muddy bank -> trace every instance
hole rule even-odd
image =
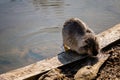
[[[106,80],[110,80],[108,79],[113,80],[119,80],[120,78],[120,44],[118,45],[114,48],[109,51],[109,52],[111,55],[101,68],[98,74],[97,80],[102,80],[100,79]]]
[[[88,61],[90,61],[92,65],[96,62],[97,62],[97,58],[96,57],[92,57],[88,58],[88,57],[84,59],[79,61],[74,62],[70,64],[66,65],[65,66],[54,69],[51,70],[47,72],[41,76],[40,77],[38,80],[74,80],[74,76],[80,68],[86,65],[88,65],[87,62]],[[120,44],[118,44],[113,47],[112,48],[112,49],[105,51],[106,54],[110,54],[110,56],[106,62],[104,63],[100,69],[100,72],[99,70],[98,75],[95,80],[119,80],[120,78],[120,66],[119,68],[120,62]]]

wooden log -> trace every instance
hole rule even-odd
[[[108,45],[114,42],[115,42],[115,41],[120,39],[120,24],[118,24],[113,27],[97,35],[97,36],[99,39],[100,47],[103,48]]]
[[[110,55],[111,54],[103,54],[101,53],[97,55],[98,60],[97,63],[96,63],[93,65],[88,65],[84,66],[78,70],[76,74],[75,75],[74,79],[77,80],[92,80],[96,78],[94,77],[96,77],[99,70],[103,63],[107,60]],[[88,63],[89,63],[89,62],[88,61]]]
[[[59,55],[50,59],[46,59],[35,63],[22,68],[20,68],[16,70],[11,71],[0,75],[0,80],[21,80],[29,78],[30,79],[31,77],[31,80],[33,80],[33,76],[34,77],[40,74],[53,68],[59,67],[64,65],[68,64],[77,60],[83,59],[84,57],[73,53],[67,54],[68,53],[64,54],[66,53],[60,53]],[[99,39],[101,49],[102,48],[103,48],[108,45],[117,40],[120,39],[120,24],[117,25],[97,35]]]

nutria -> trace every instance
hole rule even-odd
[[[63,44],[65,51],[70,50],[68,49],[75,51],[79,54],[83,54],[96,55],[99,53],[99,44],[96,36],[92,30],[81,20],[78,18],[72,18],[68,20],[64,23],[62,31],[63,40]]]

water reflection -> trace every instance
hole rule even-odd
[[[15,0],[10,0],[13,1],[17,1]]]
[[[17,39],[12,39],[12,43],[13,44],[8,45],[10,44],[4,44],[8,46],[3,46],[3,49],[1,46],[0,62],[0,72],[2,73],[13,69],[27,65],[46,58],[51,57],[58,54],[56,53],[59,52],[60,52],[61,40],[62,39],[59,39],[61,28],[56,27],[54,28],[49,28],[41,29],[38,31],[30,34],[22,35],[16,38]],[[11,41],[7,40],[10,42],[11,42]],[[9,67],[9,68],[7,67],[8,65]],[[55,47],[58,46],[60,47]],[[52,40],[51,38],[52,36]],[[59,44],[58,42],[59,40]],[[4,49],[5,48],[7,49]]]
[[[75,0],[77,1],[71,0],[0,0],[0,73],[2,73],[23,66],[30,64],[43,59],[57,55],[57,53],[61,52],[62,41],[61,32],[62,26],[65,20],[71,17],[76,17],[80,18],[84,21],[97,33],[98,33],[120,22],[120,9],[119,11],[120,4],[120,0],[108,0],[110,1],[104,0],[98,0],[94,1],[86,0]]]
[[[10,0],[11,2],[22,1],[24,0]]]
[[[64,1],[62,0],[33,0],[33,4],[37,7],[43,6],[43,7],[56,6],[59,8],[60,7],[64,5]]]
[[[56,14],[58,18],[59,16],[61,16],[59,17],[64,16],[63,12],[64,14],[63,10],[64,12],[64,7],[65,5],[63,0],[33,0],[33,4],[35,7],[35,8],[39,10],[40,8],[42,12],[43,10],[43,14],[44,12],[47,16],[46,12],[47,13],[55,13],[54,17]],[[49,14],[49,15],[50,15],[51,14]]]

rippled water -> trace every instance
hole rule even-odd
[[[84,21],[97,33],[98,33],[107,29],[120,22],[120,0],[0,0],[0,73],[1,73],[21,67],[38,61],[46,58],[51,57],[56,55],[62,51],[61,47],[62,45],[62,39],[61,32],[62,26],[65,20],[72,17],[76,17],[80,18]]]

